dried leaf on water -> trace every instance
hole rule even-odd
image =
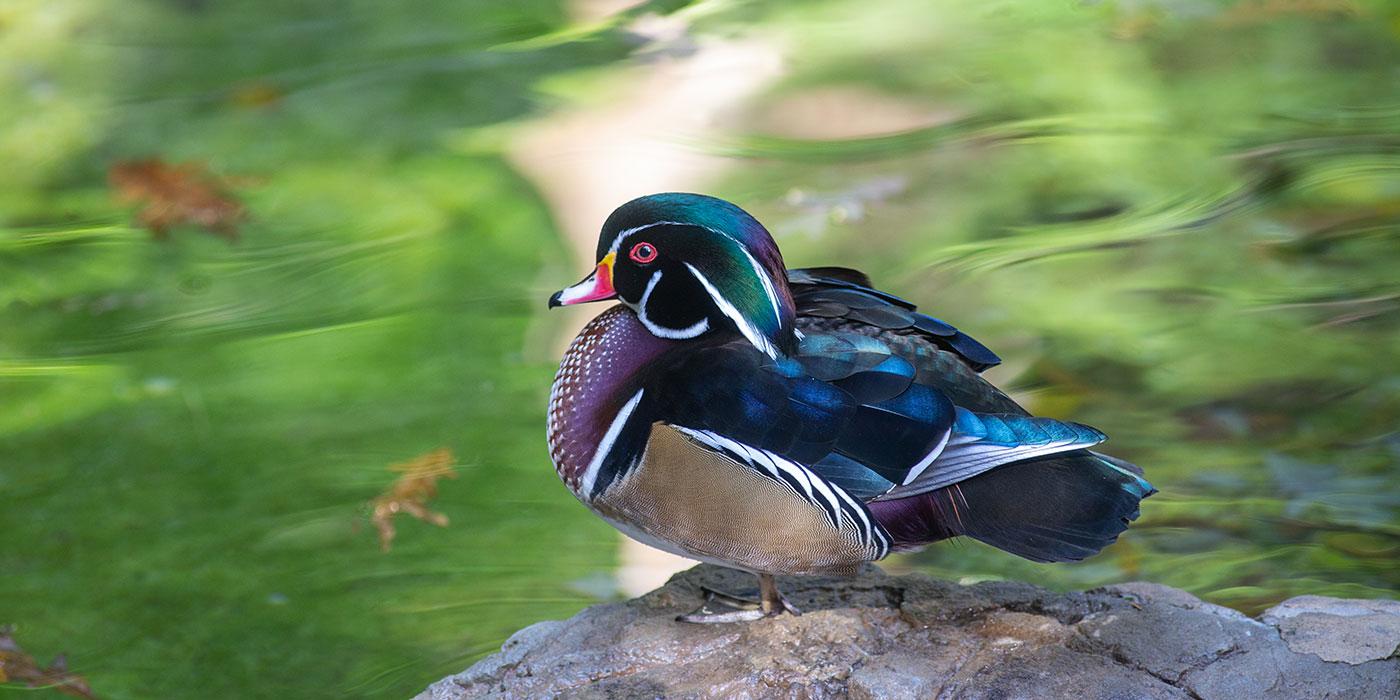
[[[0,683],[21,682],[32,688],[49,688],[71,696],[92,699],[96,698],[85,678],[68,670],[65,655],[59,655],[45,668],[40,666],[30,654],[25,653],[14,638],[12,628],[4,627],[0,629]]]
[[[437,482],[439,478],[456,478],[456,473],[452,466],[456,459],[450,450],[442,448],[419,456],[406,462],[390,465],[389,470],[402,473],[389,489],[371,502],[372,512],[371,519],[378,531],[382,550],[388,552],[396,533],[393,523],[393,517],[402,511],[420,520],[443,528],[449,523],[446,515],[428,510],[425,504],[436,497],[438,491]]]
[[[238,225],[246,213],[243,204],[228,193],[226,187],[201,164],[191,162],[170,164],[158,159],[115,162],[108,171],[109,182],[118,199],[126,203],[142,205],[136,217],[141,225],[150,230],[157,239],[165,240],[173,227],[184,225],[197,226],[209,233],[234,241],[238,239]]]

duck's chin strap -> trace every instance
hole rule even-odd
[[[791,604],[779,590],[772,574],[758,574],[760,586],[759,599],[755,600],[703,587],[705,602],[693,612],[677,616],[677,621],[701,624],[747,622],[780,615],[787,613],[798,617],[803,613]]]

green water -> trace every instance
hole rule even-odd
[[[564,96],[629,63],[637,42],[619,24],[575,25],[555,2],[396,3],[29,0],[0,6],[0,361],[0,619],[41,662],[62,651],[101,697],[401,697],[495,649],[514,628],[578,611],[617,565],[618,537],[559,486],[544,451],[543,408],[562,325],[542,311],[547,293],[580,275],[541,197],[501,156],[513,124],[569,106]],[[1395,4],[879,2],[702,3],[682,11],[696,37],[751,31],[783,41],[789,73],[751,108],[752,125],[807,89],[860,87],[948,115],[936,124],[892,136],[818,141],[748,125],[704,148],[742,159],[714,192],[747,206],[777,233],[790,263],[854,265],[997,349],[1008,362],[992,374],[1037,412],[1091,423],[1111,434],[1110,451],[1141,463],[1161,490],[1121,542],[1083,565],[1034,565],[972,543],[946,544],[890,563],[966,580],[1009,576],[1067,588],[1146,578],[1253,611],[1296,593],[1396,597],[1400,574],[1400,7]],[[236,244],[183,226],[158,243],[110,193],[108,166],[147,157],[201,162],[225,178],[249,210]],[[403,517],[391,552],[380,553],[365,505],[393,481],[387,466],[440,447],[456,453],[459,474],[431,505],[452,519],[442,530]]]

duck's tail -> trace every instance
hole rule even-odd
[[[1077,450],[1001,466],[957,484],[907,498],[868,503],[872,512],[893,538],[896,549],[909,549],[962,534],[1036,562],[1078,561],[1096,553],[1108,545],[1139,516],[1139,502],[1157,491],[1142,476],[1142,470],[1130,463],[1087,450]]]

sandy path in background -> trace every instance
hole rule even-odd
[[[696,38],[685,56],[667,56],[664,52],[631,68],[626,90],[605,104],[561,111],[524,129],[508,148],[507,158],[541,192],[569,246],[577,274],[559,282],[559,287],[581,278],[592,266],[600,225],[616,206],[635,197],[660,191],[702,191],[731,165],[726,159],[703,153],[690,144],[711,142],[722,117],[735,110],[781,74],[781,54],[776,46],[757,39],[727,40]],[[619,588],[630,597],[662,585],[674,573],[695,563],[654,549],[621,536]],[[578,329],[600,310],[594,306],[568,308],[555,357],[561,354]],[[634,28],[638,31],[686,42],[681,24],[649,18]],[[584,22],[625,8],[628,2],[577,2],[577,18]]]

